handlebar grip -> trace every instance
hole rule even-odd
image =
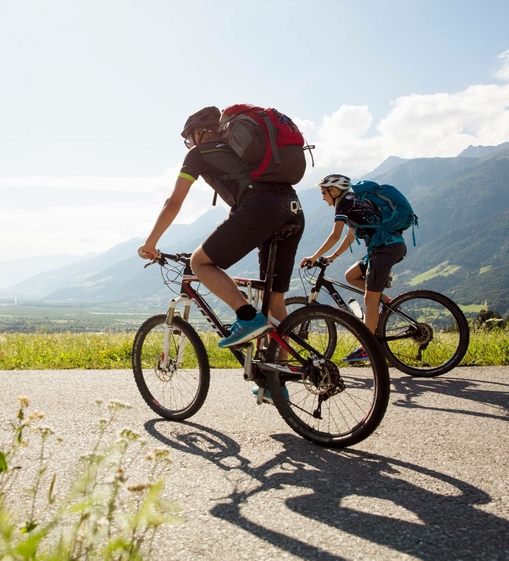
[[[162,253],[161,251],[160,255],[164,258],[178,263],[189,264],[192,253],[180,252],[176,254]]]

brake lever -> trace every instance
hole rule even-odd
[[[157,263],[161,265],[163,265],[165,261],[164,262],[164,258],[162,255],[160,251],[158,251],[158,254],[156,258],[144,265],[145,270],[148,267]]]
[[[307,260],[302,266],[301,264],[301,268],[305,268],[309,269],[313,267],[313,265],[312,265],[310,260]]]

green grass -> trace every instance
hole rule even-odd
[[[504,366],[509,365],[509,328],[504,329],[482,330],[478,330],[471,332],[469,348],[462,364],[473,366]]]
[[[134,333],[108,333],[100,334],[70,333],[36,334],[15,333],[11,334],[0,334],[0,370],[86,369],[131,369],[131,350],[134,337]],[[509,365],[509,329],[480,330],[472,330],[469,349],[462,363],[464,365]],[[202,334],[212,368],[239,368],[239,364],[229,350],[217,347],[218,336],[210,332]]]
[[[477,314],[483,309],[487,306],[484,304],[479,305],[475,304],[470,304],[472,305],[459,305],[460,309],[465,313],[463,314]]]
[[[411,286],[415,286],[425,281],[433,278],[439,276],[447,276],[455,272],[461,268],[455,265],[448,265],[449,261],[445,261],[437,266],[419,275],[412,279],[409,283]]]
[[[131,363],[131,351],[134,338],[134,333],[89,334],[83,333],[53,333],[47,334],[31,333],[0,334],[0,349],[4,354],[0,359],[0,369],[10,370],[17,369],[96,369],[129,368]]]

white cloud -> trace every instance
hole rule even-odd
[[[423,96],[418,95],[408,96],[397,99],[387,117],[381,121],[377,128],[382,136],[384,154],[393,154],[404,158],[427,157],[446,157],[455,156],[470,145],[497,145],[509,139],[509,86],[485,85],[470,86],[465,91],[452,94],[441,93]]]
[[[502,60],[502,65],[494,74],[495,77],[503,81],[509,81],[509,50],[507,50],[501,54],[497,57]]]
[[[373,128],[373,119],[367,106],[343,106],[331,115],[324,116],[321,124],[305,122],[306,129],[311,134],[309,141],[316,144],[315,159],[317,168],[331,172],[340,172],[354,177],[358,177],[372,170],[390,155],[406,158],[429,157],[453,157],[470,145],[496,145],[509,140],[509,85],[474,85],[461,92],[403,96],[395,100],[389,113]]]

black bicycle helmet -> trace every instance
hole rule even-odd
[[[219,120],[221,113],[217,107],[211,106],[202,109],[190,116],[187,120],[181,135],[183,138],[187,138],[195,128],[202,128],[206,130],[215,129],[219,128]]]

